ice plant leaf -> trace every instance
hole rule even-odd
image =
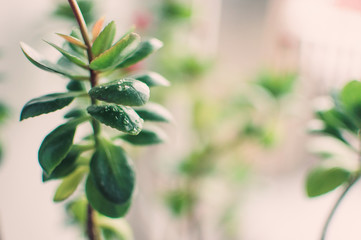
[[[128,106],[140,106],[145,104],[149,100],[150,92],[149,87],[145,84],[139,81],[132,79],[121,79],[119,80],[113,81],[109,83],[104,84],[94,87],[89,91],[89,95],[94,98],[106,102],[120,104]]]
[[[136,135],[142,130],[143,121],[131,107],[121,106],[113,104],[108,104],[110,105],[89,106],[87,110],[90,115],[97,120],[106,125],[124,132],[132,135]]]
[[[131,203],[131,199],[130,199],[126,202],[123,204],[117,204],[112,202],[105,198],[103,194],[98,190],[97,186],[95,186],[94,182],[91,177],[92,176],[89,176],[86,182],[86,195],[88,200],[92,207],[100,213],[108,217],[115,218],[119,218],[124,216],[128,211]]]
[[[64,35],[66,34],[57,33],[57,35],[61,37],[68,42],[84,49],[87,49],[86,45],[80,40],[72,36]]]
[[[83,118],[79,119],[75,119],[61,125],[54,130],[46,136],[41,145],[38,154],[39,162],[44,171],[49,176],[53,171],[65,158],[69,152],[73,144],[73,140],[75,133],[77,125],[87,120],[87,118]]]
[[[330,167],[320,166],[311,170],[308,175],[306,181],[306,190],[309,197],[316,197],[331,191],[335,189],[339,186],[345,183],[349,180],[351,174],[350,171],[340,167]]]
[[[63,108],[71,103],[74,99],[82,94],[84,94],[84,92],[68,92],[66,93],[56,93],[50,94],[40,97],[33,99],[26,103],[22,110],[20,118],[20,120],[23,120],[31,117],[35,117],[40,115],[43,114],[49,113]]]
[[[65,200],[72,195],[82,180],[85,174],[88,170],[88,167],[83,166],[78,168],[72,173],[68,176],[64,178],[62,182],[57,189],[53,199],[55,203],[56,202],[64,201]]]
[[[134,109],[141,118],[145,121],[165,122],[172,122],[173,120],[172,116],[169,111],[162,106],[158,104],[154,103],[149,103],[144,106],[135,108]]]
[[[91,160],[90,167],[91,176],[97,188],[102,194],[107,199],[111,202],[118,204],[123,204],[129,201],[131,198],[135,184],[135,178],[133,169],[130,164],[130,160],[122,148],[100,139],[97,149],[93,155]]]
[[[90,68],[94,70],[103,71],[115,68],[119,64],[131,54],[135,51],[140,41],[139,35],[135,33],[130,33],[121,39],[110,48],[95,58],[90,64]]]
[[[161,86],[170,86],[170,82],[164,78],[164,77],[157,73],[153,72],[149,72],[147,73],[141,74],[132,76],[130,77],[145,83],[148,87]]]
[[[142,146],[143,145],[151,145],[158,144],[162,143],[166,141],[167,137],[164,132],[159,129],[154,128],[152,129],[144,129],[137,135],[124,135],[120,136],[120,138],[134,145]]]
[[[155,38],[154,38],[141,42],[135,52],[133,53],[121,63],[116,67],[121,68],[125,68],[137,63],[138,62],[144,59],[151,54],[156,51],[160,49],[163,45],[163,43],[159,40]]]
[[[78,65],[79,66],[83,67],[87,67],[88,63],[87,65],[86,59],[81,59],[80,57],[76,56],[75,55],[60,47],[52,43],[46,41],[47,43],[56,49],[65,57],[70,61]]]

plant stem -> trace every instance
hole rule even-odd
[[[91,48],[92,45],[89,36],[86,24],[83,16],[76,0],[68,0],[68,1],[76,19],[78,23],[84,42],[87,48],[87,53],[89,64],[90,64],[94,57]],[[87,230],[86,230],[89,240],[97,240],[101,238],[99,238],[94,219],[94,210],[88,202],[87,211]],[[98,143],[98,138],[100,131],[100,124],[94,119],[92,119],[92,125],[94,134],[95,144],[97,147]],[[95,87],[98,83],[98,76],[97,72],[89,68],[90,76],[90,81],[91,87]],[[92,98],[91,99],[92,106],[97,104],[96,99]]]
[[[360,174],[358,174],[350,180],[350,181],[340,196],[336,202],[329,215],[323,228],[322,233],[321,240],[325,240],[327,231],[330,223],[337,209],[344,198],[348,192],[357,181],[360,177]]]
[[[98,233],[97,233],[94,221],[94,211],[90,204],[88,204],[87,207],[87,228],[86,232],[89,239],[90,240],[95,240],[99,239],[98,237]]]

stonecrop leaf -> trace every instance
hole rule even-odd
[[[170,82],[164,78],[164,77],[159,74],[155,72],[148,72],[146,73],[132,76],[130,77],[145,83],[148,87],[161,86],[170,86]]]
[[[311,170],[308,175],[306,181],[306,190],[309,197],[316,197],[331,191],[335,189],[349,180],[351,174],[350,171],[340,167],[330,167],[320,166]]]
[[[115,68],[119,64],[132,53],[135,51],[140,41],[139,35],[135,33],[130,33],[121,39],[110,48],[95,58],[90,64],[90,68],[94,70],[101,71],[109,70]]]
[[[102,53],[107,50],[111,47],[115,36],[116,30],[116,26],[114,22],[115,21],[112,21],[104,28],[102,32],[100,32],[99,36],[96,37],[92,46],[92,52],[95,57],[99,56]]]
[[[111,103],[114,103],[129,106],[139,106],[143,105],[148,101],[150,96],[150,92],[149,87],[145,84],[139,81],[132,79],[122,79],[114,81],[108,83],[99,85],[93,88],[89,91],[89,95],[95,99]]]
[[[65,200],[73,194],[82,180],[84,176],[88,170],[88,167],[82,166],[83,167],[78,167],[75,171],[68,176],[63,179],[62,182],[57,189],[53,199],[55,203],[56,202],[64,201]]]
[[[159,129],[153,128],[151,129],[144,129],[137,135],[124,135],[120,136],[120,138],[129,143],[140,146],[145,145],[153,145],[162,143],[166,141],[167,137],[165,133]]]
[[[25,43],[21,43],[21,48],[24,54],[29,61],[33,64],[39,68],[43,70],[60,74],[69,78],[77,80],[88,79],[88,76],[83,76],[75,75],[67,70],[63,68],[58,65],[51,62],[47,60],[38,53],[32,48],[26,44]]]
[[[91,176],[97,188],[105,198],[114,203],[119,204],[124,204],[131,199],[135,184],[135,175],[132,167],[130,164],[130,160],[122,148],[104,140],[100,140],[97,148],[91,159],[90,168]]]
[[[83,67],[87,67],[88,65],[87,60],[85,59],[80,58],[80,57],[75,55],[64,49],[52,43],[46,41],[46,42],[57,50],[65,57],[70,61],[78,65],[79,66]]]
[[[143,125],[143,121],[132,108],[124,106],[115,105],[114,103],[109,105],[89,106],[87,109],[88,113],[94,118],[100,122],[106,125],[124,132],[133,135],[137,135],[141,130]]]
[[[58,93],[50,94],[40,97],[33,99],[26,103],[21,112],[20,121],[32,117],[40,116],[38,115],[49,113],[63,108],[68,105],[77,97],[85,93],[83,92],[68,92],[64,93]]]
[[[359,121],[357,122],[360,122],[361,116],[361,93],[360,95],[361,89],[361,82],[357,81],[351,81],[342,89],[340,97],[341,101],[348,112],[352,113]]]
[[[163,43],[159,40],[155,38],[153,38],[148,40],[141,42],[135,52],[133,53],[121,63],[116,67],[119,68],[125,68],[137,63],[144,59],[151,54],[156,51],[160,49],[163,45]]]
[[[89,202],[92,207],[100,213],[108,217],[113,218],[119,218],[124,216],[128,211],[131,203],[131,199],[130,199],[126,202],[123,204],[117,204],[110,201],[106,198],[104,196],[98,189],[93,180],[91,176],[89,176],[86,182],[86,195]]]
[[[49,176],[53,171],[65,158],[69,152],[73,144],[73,140],[77,126],[84,121],[88,120],[87,116],[86,118],[75,119],[61,125],[54,130],[46,136],[41,145],[38,154],[39,162],[44,171]]]
[[[164,122],[170,122],[174,121],[172,116],[168,110],[162,106],[158,104],[149,102],[145,106],[134,108],[134,109],[139,116],[145,121]]]

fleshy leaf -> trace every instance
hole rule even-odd
[[[130,226],[125,219],[111,219],[104,216],[99,216],[97,219],[97,223],[100,229],[101,229],[104,236],[104,240],[133,240],[134,238],[132,232],[132,230]]]
[[[360,122],[361,116],[361,93],[360,95],[361,87],[361,82],[357,81],[351,81],[342,89],[340,99],[347,111],[353,114],[358,120],[358,122]]]
[[[84,48],[82,49],[87,49],[86,45],[80,40],[72,36],[70,36],[63,34],[58,33],[56,34],[64,39],[68,42],[79,47]]]
[[[82,180],[85,174],[88,170],[88,168],[84,166],[80,167],[78,167],[75,171],[68,176],[64,178],[62,182],[57,189],[55,194],[54,197],[54,202],[59,202],[64,200],[71,196],[74,192]]]
[[[50,175],[47,175],[44,171],[43,176],[43,182],[45,182],[54,179],[59,179],[67,176],[73,172],[76,168],[78,164],[77,165],[77,160],[78,160],[82,152],[87,151],[85,150],[89,150],[92,148],[87,148],[83,146],[77,145],[72,145],[71,149],[67,155],[58,166],[54,169]]]
[[[154,103],[148,103],[147,105],[140,107],[134,108],[134,109],[141,118],[145,121],[165,122],[172,122],[173,118],[169,111],[162,106],[158,104]]]
[[[115,21],[113,21],[108,24],[94,41],[93,45],[92,46],[92,51],[95,57],[99,56],[100,54],[109,49],[112,45],[116,31],[116,26],[114,22]]]
[[[131,199],[130,199],[126,202],[123,204],[117,204],[112,202],[105,198],[101,192],[99,191],[95,185],[94,181],[92,180],[91,176],[89,176],[86,183],[86,195],[88,200],[92,207],[100,213],[108,217],[113,218],[119,218],[124,216],[128,211],[131,203]]]
[[[170,86],[170,82],[164,78],[164,77],[159,74],[155,72],[148,72],[148,73],[137,75],[132,76],[130,77],[145,83],[148,87],[159,86]]]
[[[143,121],[132,108],[124,106],[115,105],[114,103],[110,105],[89,106],[87,109],[88,113],[97,120],[106,125],[119,130],[125,132],[129,134],[136,135],[142,130]]]
[[[53,171],[65,158],[69,152],[73,144],[73,140],[75,133],[77,125],[89,119],[87,117],[85,118],[75,119],[68,122],[58,127],[46,136],[41,145],[38,154],[39,162],[44,171],[49,176]]]
[[[74,99],[82,94],[84,94],[84,92],[69,92],[65,93],[56,93],[47,95],[33,99],[26,103],[22,110],[20,118],[20,120],[23,120],[31,117],[35,117],[40,115],[43,114],[49,113],[63,108],[71,103]]]
[[[135,178],[133,169],[130,164],[130,160],[122,148],[111,143],[101,140],[96,151],[93,155],[90,164],[91,176],[97,188],[105,198],[114,203],[120,204],[124,204],[131,198],[135,184]]]
[[[79,57],[60,47],[52,43],[46,41],[47,43],[56,49],[65,57],[70,61],[78,65],[79,66],[83,67],[87,67],[88,65],[86,61],[86,59],[82,59]]]
[[[120,136],[120,138],[134,145],[140,145],[138,146],[147,145],[151,145],[158,144],[162,143],[166,141],[167,137],[165,133],[159,129],[158,129],[152,128],[154,129],[144,129],[137,135],[124,135]]]
[[[57,73],[63,75],[72,79],[79,80],[88,79],[88,76],[83,76],[75,75],[70,72],[66,69],[63,68],[58,65],[51,62],[47,60],[39,54],[33,49],[25,43],[21,43],[21,48],[24,54],[30,62],[39,68],[46,71]]]
[[[71,118],[76,118],[81,117],[86,115],[86,111],[82,109],[73,109],[71,110],[67,113],[64,115],[64,118],[68,119]]]
[[[104,16],[100,18],[94,25],[92,29],[92,37],[93,41],[99,36],[99,32],[100,33],[104,23],[105,18]]]
[[[116,67],[119,68],[125,68],[137,63],[144,59],[151,54],[156,51],[160,49],[163,45],[163,44],[160,40],[153,38],[146,41],[141,42],[138,47],[133,54],[132,54]]]
[[[132,79],[123,79],[119,80],[113,81],[112,82],[96,86],[89,91],[89,95],[94,98],[106,102],[120,104],[128,106],[140,106],[145,104],[149,99],[150,95],[150,91],[147,85],[139,81]]]
[[[121,39],[115,44],[110,48],[95,58],[90,64],[90,68],[94,70],[101,71],[109,70],[110,69],[114,68],[119,64],[132,53],[134,52],[138,45],[140,41],[140,36],[134,33],[130,33]]]
[[[349,180],[351,174],[350,171],[340,167],[330,167],[320,166],[311,170],[308,175],[306,181],[306,190],[309,197],[316,197],[331,191],[335,189],[339,186],[345,183]]]

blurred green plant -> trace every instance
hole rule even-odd
[[[361,82],[357,81],[351,81],[344,86],[340,92],[333,92],[329,98],[325,99],[315,112],[316,119],[310,124],[310,131],[315,134],[326,136],[326,139],[331,139],[337,143],[326,149],[315,149],[315,153],[322,161],[318,164],[310,169],[306,181],[306,192],[309,197],[317,197],[328,193],[342,187],[343,189],[341,194],[329,215],[323,229],[321,239],[325,239],[329,224],[335,213],[339,205],[351,188],[361,178],[361,137],[360,133],[361,127]],[[336,151],[341,148],[347,151]]]
[[[78,0],[78,4],[81,11],[86,22],[87,23],[91,23],[95,21],[96,20],[95,7],[95,1],[93,0]],[[74,21],[74,15],[72,10],[68,3],[60,2],[56,7],[52,15],[62,18]]]
[[[243,155],[242,151],[251,146],[255,146],[261,150],[265,150],[276,145],[278,138],[279,115],[282,108],[287,102],[287,98],[292,92],[297,78],[296,74],[267,71],[269,75],[264,72],[257,77],[256,81],[249,82],[247,86],[240,92],[228,95],[220,101],[215,101],[212,96],[196,94],[191,95],[196,98],[193,107],[193,136],[196,140],[196,144],[192,146],[188,155],[184,156],[177,167],[179,185],[165,194],[165,201],[169,209],[175,216],[188,219],[195,224],[202,221],[199,216],[195,216],[196,209],[202,204],[201,199],[202,193],[199,189],[203,182],[210,178],[228,180],[229,192],[237,193],[234,188],[239,189],[239,185],[248,177],[251,167],[247,160],[247,154]],[[237,208],[239,202],[235,196],[225,209],[229,225],[237,219],[229,210]],[[264,108],[259,110],[259,105],[269,109],[265,112]],[[198,239],[203,239],[200,234]]]
[[[58,34],[66,41],[61,47],[52,43],[48,43],[61,53],[61,57],[55,64],[48,60],[24,43],[21,44],[22,51],[29,61],[42,70],[59,74],[68,79],[67,92],[53,93],[33,99],[26,103],[21,112],[20,121],[65,108],[76,100],[72,109],[63,116],[67,120],[46,136],[41,145],[38,154],[39,162],[43,170],[43,181],[56,180],[62,180],[55,193],[54,202],[61,202],[71,197],[85,178],[85,191],[86,197],[73,200],[66,206],[73,220],[86,228],[87,235],[90,240],[107,239],[132,239],[129,228],[123,220],[113,220],[124,216],[130,207],[135,186],[135,175],[131,160],[123,148],[123,144],[140,145],[149,145],[162,143],[165,139],[164,133],[158,129],[143,127],[146,122],[168,122],[172,120],[168,111],[160,105],[153,103],[147,103],[150,96],[150,87],[170,85],[168,81],[158,74],[146,72],[142,74],[128,76],[125,68],[134,65],[162,47],[162,43],[156,39],[152,39],[141,41],[139,35],[131,31],[127,32],[117,41],[113,43],[117,27],[113,21],[103,28],[104,19],[98,20],[94,25],[90,36],[82,14],[76,1],[69,0],[70,8],[78,23],[79,28],[72,31],[70,35]],[[93,133],[84,137],[75,143],[74,140],[78,126],[87,123],[93,128]],[[104,125],[124,133],[107,134],[100,128]],[[117,228],[121,226],[128,231],[124,232]],[[115,75],[120,77],[113,79]]]

